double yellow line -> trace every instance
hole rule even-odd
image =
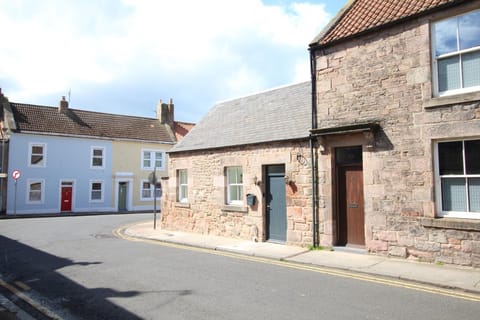
[[[0,279],[0,286],[7,290],[26,303],[47,318],[53,320],[58,320],[62,319],[50,310],[36,302],[23,292],[29,291],[30,287],[25,283],[20,281],[16,281],[12,283],[5,282],[4,280]]]
[[[229,252],[197,247],[186,245],[167,242],[163,241],[143,238],[126,235],[124,231],[132,225],[127,225],[113,231],[114,236],[131,241],[140,241],[170,247],[223,256],[241,260],[272,265],[294,269],[319,273],[328,275],[374,283],[424,292],[439,295],[475,302],[480,302],[480,295],[472,293],[451,289],[432,286],[408,281],[385,278],[355,272],[298,263],[252,256]]]

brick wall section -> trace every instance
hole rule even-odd
[[[473,95],[471,102],[460,102],[447,98],[432,99],[429,23],[426,17],[381,32],[316,52],[317,76],[318,128],[339,126],[365,121],[379,120],[383,130],[376,135],[376,145],[373,151],[364,150],[363,164],[364,168],[365,219],[366,227],[366,246],[369,251],[377,254],[454,264],[480,266],[480,221],[466,220],[459,224],[449,218],[441,225],[435,224],[435,190],[433,159],[433,143],[441,139],[480,137],[480,106],[478,93]],[[321,235],[321,244],[330,245],[335,241],[335,222],[331,192],[332,188],[332,161],[331,156],[334,146],[364,144],[360,135],[353,135],[326,139],[327,154],[320,156],[320,192],[326,201],[320,205]]]
[[[293,142],[291,143],[275,143],[243,147],[235,147],[206,151],[201,151],[174,153],[169,155],[169,179],[164,188],[162,219],[162,228],[251,240],[264,241],[266,236],[265,199],[263,195],[265,191],[264,165],[285,164],[286,173],[294,183],[286,185],[287,197],[286,201],[287,211],[287,244],[305,246],[312,243],[312,209],[311,204],[312,184],[308,142]],[[226,189],[225,168],[231,166],[243,166],[243,190],[244,196],[249,193],[257,196],[257,202],[255,206],[247,207],[245,202],[244,206],[233,208],[226,206]],[[185,205],[177,202],[177,188],[176,173],[178,169],[188,169],[189,204]],[[256,176],[262,182],[256,186],[252,179]]]

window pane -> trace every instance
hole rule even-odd
[[[43,146],[32,146],[32,154],[43,154]]]
[[[462,141],[457,141],[455,142],[444,142],[438,144],[439,162],[440,175],[464,174],[463,167],[463,162]]]
[[[29,194],[29,201],[41,201],[41,192],[37,191],[31,191]]]
[[[472,140],[470,141],[465,141],[465,152],[466,172],[468,174],[480,174],[480,140]]]
[[[92,190],[101,190],[101,183],[92,183]]]
[[[469,179],[469,198],[470,204],[469,202],[470,207],[470,211],[476,212],[480,212],[480,178],[473,178]]]
[[[103,150],[101,149],[94,149],[93,151],[93,155],[96,156],[102,156],[103,152]]]
[[[462,55],[462,61],[463,83],[463,87],[468,88],[466,87],[479,86],[480,84],[480,52],[474,52]]]
[[[230,187],[230,201],[240,201],[242,197],[242,188],[241,186],[233,185],[231,186]]]
[[[438,60],[438,81],[439,91],[441,92],[449,90],[458,89],[461,87],[460,75],[459,62],[459,56],[455,56],[447,58]]]
[[[32,153],[31,160],[31,164],[42,164],[43,160],[43,156],[41,155],[33,155]]]
[[[92,161],[93,166],[97,166],[101,167],[102,165],[103,159],[101,158],[93,158]]]
[[[41,189],[41,183],[33,183],[31,184],[30,185],[30,190],[33,191],[40,191]]]
[[[151,193],[150,189],[144,189],[142,192],[142,197],[145,198],[149,198],[151,197]]]
[[[101,191],[92,191],[91,195],[91,199],[94,200],[101,200]]]
[[[186,184],[187,182],[187,171],[185,170],[179,170],[179,180],[180,184]]]
[[[437,56],[448,53],[457,51],[457,34],[456,36],[457,28],[457,18],[452,18],[447,20],[439,22],[434,24],[435,48],[435,55]]]
[[[460,45],[460,49],[466,49],[478,46],[480,46],[480,11],[476,11],[459,17],[459,25]]]
[[[467,205],[466,198],[467,200],[466,191],[466,182],[464,178],[447,178],[442,180],[442,205],[444,211],[467,211]]]

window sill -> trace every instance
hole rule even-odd
[[[248,212],[248,207],[244,206],[234,205],[225,205],[221,208],[222,212],[227,212],[246,213]]]
[[[174,205],[176,207],[181,208],[185,208],[189,209],[190,207],[190,203],[175,202]]]
[[[444,106],[463,103],[467,103],[471,102],[480,101],[480,92],[469,92],[471,93],[466,93],[454,95],[446,96],[436,97],[426,100],[424,100],[423,105],[425,109]]]
[[[421,218],[421,225],[425,227],[436,228],[454,229],[461,230],[476,231],[480,231],[480,220],[469,219],[453,218]]]

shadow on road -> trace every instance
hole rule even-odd
[[[142,293],[137,291],[117,291],[110,288],[86,288],[64,276],[57,271],[62,268],[75,265],[87,267],[92,264],[98,264],[102,262],[75,262],[69,259],[58,257],[0,235],[0,274],[4,281],[21,292],[39,301],[39,305],[46,305],[54,311],[58,310],[62,313],[73,315],[81,319],[141,319],[140,317],[121,307],[109,301],[108,298],[127,298],[136,296]]]

